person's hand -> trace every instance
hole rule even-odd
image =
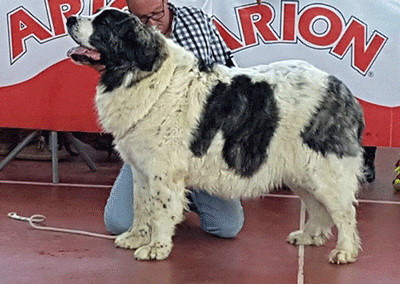
[[[257,0],[257,4],[260,5],[261,4],[261,0]]]

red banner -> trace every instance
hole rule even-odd
[[[97,121],[94,105],[94,100],[95,90],[99,77],[98,73],[88,67],[79,66],[66,59],[50,67],[33,78],[15,85],[0,88],[0,126],[4,127],[49,130],[64,131],[100,132],[101,129]]]

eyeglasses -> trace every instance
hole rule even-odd
[[[148,23],[150,19],[157,22],[161,20],[165,15],[165,4],[162,0],[161,7],[157,9],[157,10],[153,12],[149,15],[144,15],[139,17],[142,23],[146,24]]]

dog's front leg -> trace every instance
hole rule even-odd
[[[132,208],[134,215],[133,223],[130,229],[126,232],[118,236],[115,241],[115,246],[128,249],[136,249],[142,246],[150,243],[151,239],[151,228],[150,221],[151,223],[150,203],[148,200],[148,194],[150,190],[149,182],[147,176],[138,170],[133,166],[131,166],[133,173],[134,190],[133,194],[134,198],[134,203]]]
[[[168,257],[172,249],[172,237],[174,234],[176,224],[181,222],[183,219],[183,211],[186,205],[185,189],[183,180],[176,182],[171,181],[170,178],[165,175],[156,175],[149,178],[150,189],[148,193],[145,208],[146,206],[146,213],[149,217],[148,219],[151,232],[151,238],[150,243],[140,247],[135,251],[135,257],[138,259],[145,260],[154,259],[161,260]],[[140,200],[135,200],[135,209],[143,205]]]

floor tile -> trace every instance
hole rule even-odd
[[[347,265],[336,265],[328,263],[328,258],[329,252],[336,246],[336,233],[324,246],[318,247],[307,247],[305,250],[305,268],[304,266],[305,283],[347,284],[352,283],[374,284],[383,283],[381,284],[400,283],[400,272],[399,268],[400,260],[400,238],[398,238],[400,231],[399,221],[400,219],[400,205],[388,205],[368,203],[361,203],[357,211],[359,232],[362,239],[362,250],[359,255],[359,259],[355,263]]]
[[[297,275],[297,248],[284,242],[288,232],[298,229],[298,215],[300,203],[298,199],[269,197],[243,202],[246,215],[246,221],[243,229],[235,239],[226,240],[211,236],[201,229],[198,215],[189,213],[185,222],[178,226],[173,251],[167,260],[159,262],[143,262],[134,260],[132,251],[115,248],[111,240],[107,240],[61,233],[37,231],[33,229],[25,222],[11,220],[5,215],[12,210],[26,216],[37,213],[47,216],[47,225],[106,233],[102,219],[102,213],[109,189],[105,189],[33,186],[29,187],[21,185],[3,185],[1,193],[0,226],[2,230],[0,237],[0,264],[3,283],[53,283],[61,278],[66,283],[119,283],[127,281],[131,283],[160,283],[160,278],[165,283],[265,283],[265,278],[275,283],[295,283]],[[18,271],[22,266],[24,270]]]

